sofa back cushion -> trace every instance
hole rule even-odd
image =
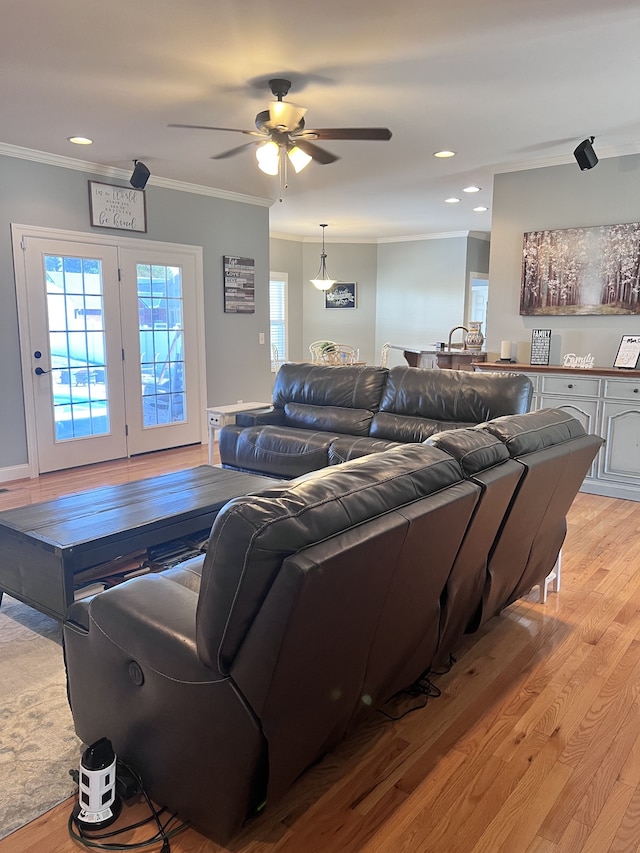
[[[287,402],[284,407],[285,415],[285,426],[304,429],[343,433],[349,435],[368,436],[373,416],[373,412],[367,409],[317,405],[293,402]]]
[[[529,412],[533,389],[530,379],[522,374],[495,372],[478,372],[416,368],[400,366],[390,369],[380,405],[380,412],[458,424],[473,425],[505,415]]]
[[[277,375],[273,393],[273,407],[284,409],[286,403],[295,403],[316,406],[327,406],[356,409],[366,409],[373,412],[378,410],[381,396],[388,372],[386,368],[369,366],[353,366],[335,367],[305,363],[285,363],[280,369]]]
[[[459,464],[443,451],[422,445],[410,445],[313,472],[286,484],[276,484],[253,495],[235,499],[225,506],[214,522],[203,567],[196,628],[199,655],[207,663],[227,672],[281,567],[283,560],[303,549],[462,480]]]

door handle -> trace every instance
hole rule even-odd
[[[47,371],[40,367],[36,367],[34,371],[35,374],[39,376],[50,372],[51,371]]]

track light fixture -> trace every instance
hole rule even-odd
[[[598,162],[598,158],[593,148],[593,144],[595,137],[591,136],[580,143],[573,152],[576,160],[581,170],[588,170],[594,167]]]
[[[322,250],[319,270],[315,278],[310,280],[313,285],[318,289],[322,291],[326,291],[332,287],[336,280],[330,279],[326,268],[325,233],[324,229],[327,227],[327,224],[319,224],[322,229]]]
[[[134,159],[134,169],[130,179],[131,186],[136,189],[144,189],[150,176],[150,171],[146,165],[140,161]]]

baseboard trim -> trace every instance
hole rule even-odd
[[[0,468],[0,482],[7,482],[9,481],[30,478],[30,468],[28,464],[21,465],[13,466],[2,468]]]

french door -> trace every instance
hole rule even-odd
[[[202,441],[203,404],[202,335],[198,318],[198,252],[167,248],[161,251],[142,241],[123,241],[120,246],[29,235],[18,241],[24,264],[23,276],[15,272],[19,290],[23,286],[19,307],[23,363],[30,372],[25,379],[26,397],[33,401],[30,453],[37,457],[37,472],[57,470]]]

